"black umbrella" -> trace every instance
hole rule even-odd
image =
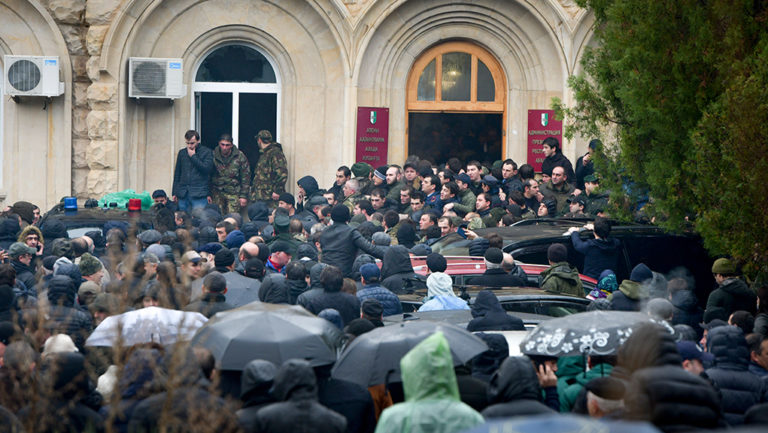
[[[265,359],[279,366],[287,359],[296,358],[308,360],[313,366],[332,364],[336,359],[337,351],[341,347],[342,333],[338,328],[326,320],[316,317],[301,307],[294,306],[254,302],[239,308],[216,314],[196,334],[192,340],[191,345],[208,348],[220,365],[222,370],[242,370],[249,361],[256,359]]]
[[[461,365],[488,349],[487,345],[480,339],[464,329],[444,322],[420,321],[409,321],[399,324],[377,328],[356,338],[341,354],[332,371],[332,377],[357,383],[365,387],[400,380],[400,360],[409,351],[420,342],[437,331],[442,331],[449,344],[454,360],[454,365]]]
[[[654,321],[647,315],[642,313],[619,311],[596,311],[587,312],[574,314],[541,322],[520,344],[520,349],[523,354],[530,355],[554,357],[586,355],[613,355],[631,334],[635,326],[647,322]]]

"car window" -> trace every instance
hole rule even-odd
[[[551,301],[543,300],[539,305],[537,313],[543,315],[553,317],[561,317],[577,313],[586,311],[587,303],[574,303],[558,301]]]
[[[510,312],[519,312],[524,313],[537,314],[538,301],[516,301],[512,302],[508,301],[501,301],[501,304],[505,311]]]
[[[101,231],[103,227],[78,227],[76,228],[71,228],[67,229],[67,233],[70,239],[74,239],[83,236],[87,233],[93,231]]]

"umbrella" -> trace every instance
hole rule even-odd
[[[333,364],[342,341],[342,333],[338,328],[326,320],[315,316],[299,306],[294,306],[254,302],[239,308],[218,313],[203,327],[199,330],[192,340],[192,345],[208,348],[221,366],[221,370],[243,370],[247,363],[255,359],[263,359],[278,365],[291,358],[298,358],[307,360],[314,366]]]
[[[516,433],[537,433],[541,432],[556,433],[578,433],[582,432],[621,433],[661,433],[656,427],[646,422],[632,422],[609,420],[604,418],[599,420],[570,414],[553,415],[548,413],[547,415],[530,416],[496,420],[489,421],[472,429],[463,431],[466,433],[489,433],[493,432]]]
[[[520,344],[521,352],[527,355],[533,355],[553,357],[587,355],[610,355],[615,353],[618,347],[622,345],[631,334],[634,327],[642,323],[654,321],[647,315],[642,313],[619,311],[596,311],[587,312],[574,314],[541,322]]]
[[[187,312],[157,307],[148,307],[109,317],[99,324],[86,341],[85,346],[113,346],[119,344],[126,346],[131,346],[136,344],[154,342],[164,345],[171,345],[178,341],[191,339],[197,330],[206,323],[207,317],[197,312]]]
[[[420,342],[437,331],[442,331],[449,343],[454,360],[454,365],[461,365],[488,349],[486,343],[465,329],[444,322],[422,321],[408,321],[399,324],[377,328],[356,338],[340,356],[332,371],[332,377],[357,383],[366,387],[387,382],[400,380],[400,360],[409,351]]]

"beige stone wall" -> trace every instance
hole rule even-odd
[[[337,165],[354,163],[355,118],[357,106],[384,106],[390,108],[390,161],[401,162],[405,157],[405,84],[414,59],[434,44],[453,39],[469,40],[482,46],[500,59],[507,82],[507,157],[524,160],[527,109],[549,107],[551,97],[571,98],[565,80],[578,69],[578,60],[591,37],[592,16],[569,0],[516,1],[512,0],[44,0],[3,0],[0,7],[26,12],[17,24],[7,13],[0,14],[0,50],[4,53],[54,53],[66,58],[67,94],[48,107],[48,119],[29,105],[5,105],[3,129],[4,145],[4,170],[2,191],[14,199],[27,192],[47,206],[70,192],[81,198],[96,197],[117,189],[170,189],[175,154],[182,146],[182,133],[193,125],[192,93],[176,101],[137,101],[126,97],[128,57],[178,57],[184,59],[185,84],[191,88],[195,69],[207,53],[224,43],[249,43],[259,47],[276,62],[281,84],[279,136],[290,162],[290,188],[301,174],[313,174],[322,186],[330,184]],[[16,181],[8,161],[19,161],[20,141],[44,142],[57,161],[18,166],[36,170],[45,180],[46,192],[28,192],[26,184]],[[582,139],[563,145],[566,155],[574,159],[586,147]],[[17,40],[8,34],[22,26],[28,35]],[[46,45],[42,40],[46,32],[55,43]]]

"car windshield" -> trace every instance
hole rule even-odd
[[[87,233],[93,231],[101,231],[102,229],[101,227],[91,226],[81,227],[71,228],[67,229],[67,233],[70,239],[74,239],[83,236]]]

